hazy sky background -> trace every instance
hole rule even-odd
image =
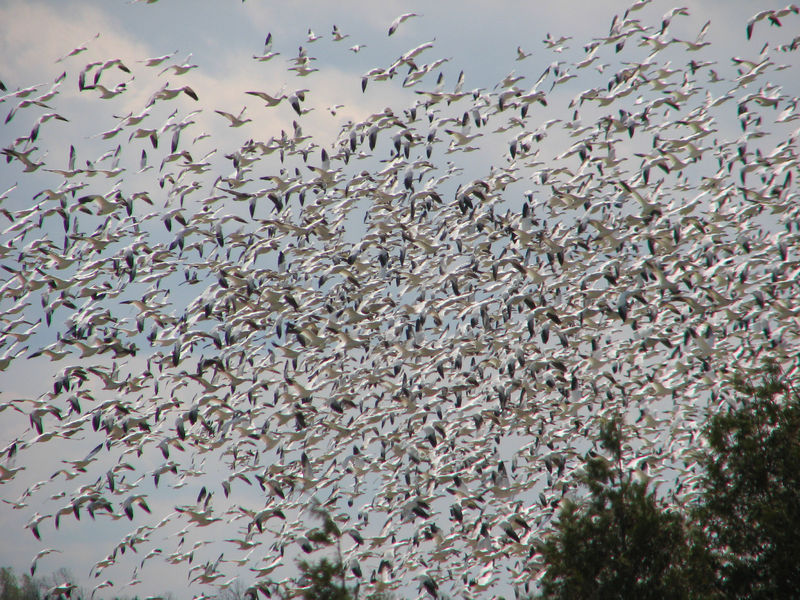
[[[445,89],[452,89],[463,70],[465,90],[494,88],[510,72],[526,78],[517,85],[528,90],[547,66],[565,56],[568,63],[583,54],[582,46],[608,32],[613,15],[622,13],[631,2],[564,1],[559,3],[450,1],[444,2],[263,2],[255,0],[128,2],[113,0],[83,1],[6,0],[0,3],[0,78],[9,92],[39,83],[45,91],[63,70],[69,71],[57,108],[71,111],[69,124],[51,121],[39,144],[50,166],[66,168],[71,143],[85,156],[98,155],[120,142],[128,165],[137,162],[143,143],[127,141],[127,132],[108,142],[101,135],[116,125],[115,119],[95,112],[78,90],[75,77],[83,64],[119,57],[134,73],[109,72],[108,84],[122,83],[134,76],[137,84],[115,105],[116,115],[140,111],[151,93],[165,83],[191,86],[201,100],[196,103],[184,95],[177,101],[183,110],[203,109],[185,136],[210,135],[195,145],[197,158],[209,151],[214,175],[231,172],[231,165],[223,156],[251,138],[264,139],[292,131],[292,121],[301,120],[303,131],[322,147],[331,147],[345,121],[361,121],[389,106],[406,107],[414,102],[415,89],[373,80],[362,93],[361,77],[375,66],[386,66],[423,41],[435,44],[419,60],[449,59],[426,79],[427,90],[439,71],[445,75]],[[5,502],[0,507],[0,563],[27,572],[34,554],[49,546],[59,550],[40,559],[37,574],[67,568],[89,590],[107,577],[89,579],[87,571],[129,529],[127,521],[96,520],[88,539],[85,524],[66,517],[56,535],[50,522],[43,525],[41,543],[24,527],[35,506],[15,511]],[[692,40],[706,21],[712,21],[707,37],[724,71],[735,68],[728,58],[739,54],[754,59],[775,30],[762,20],[752,42],[745,41],[744,23],[757,10],[782,7],[783,3],[718,0],[685,2],[691,16],[675,19],[670,35]],[[51,388],[56,375],[50,361],[41,356],[0,375],[0,403],[16,397],[37,397]],[[179,598],[188,597],[181,569],[168,568],[157,555],[142,570],[141,584],[128,586],[123,574],[115,575],[114,593],[143,596],[170,591]],[[11,483],[0,483],[0,497],[18,499],[28,486],[50,477],[57,463],[51,445]],[[608,79],[592,67],[551,93],[548,112],[567,115],[569,101],[589,86],[588,78]],[[245,91],[289,92],[310,89],[304,107],[314,109],[300,119],[285,102],[273,110]],[[37,185],[4,162],[0,166],[0,192],[17,183],[32,195],[47,186],[57,186],[61,178],[42,173]],[[150,498],[154,524],[176,505],[194,502],[195,488]],[[10,409],[0,412],[0,448],[7,445],[31,425]],[[30,124],[21,112],[0,129],[0,146],[28,133]],[[302,45],[320,70],[301,78],[286,69]],[[794,97],[800,93],[796,53],[785,60],[793,67],[778,76],[786,94]],[[655,1],[639,13],[648,24],[654,23],[674,5]],[[231,128],[215,109],[237,114],[243,109],[252,120],[241,128]],[[255,61],[269,32],[278,56],[268,62]],[[545,36],[571,36],[562,55],[545,47]],[[198,67],[183,75],[159,72],[163,67],[187,60]],[[405,12],[419,12],[389,38],[386,31],[394,18]],[[488,156],[506,156],[507,146],[493,140],[480,150]],[[144,69],[144,59],[176,53],[159,68]],[[225,547],[197,550],[203,561],[213,560]],[[41,330],[29,342],[31,351],[50,342]],[[4,120],[17,100],[0,102],[0,117]],[[5,206],[19,211],[24,194],[15,194]],[[339,43],[330,39],[333,25],[349,37]],[[796,18],[780,31],[782,38],[798,30]],[[487,168],[478,155],[467,163],[478,171]],[[152,172],[131,176],[126,186],[151,177]],[[73,484],[61,478],[47,484],[57,495],[57,486]],[[88,49],[74,56],[66,56],[83,43]],[[313,42],[308,41],[309,28],[322,38]],[[518,47],[531,56],[518,61]],[[129,362],[142,364],[147,357],[135,357]],[[364,45],[358,53],[348,50],[355,45]],[[111,594],[108,589],[97,592],[102,598]],[[138,554],[129,565],[145,558]]]

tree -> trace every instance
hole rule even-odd
[[[720,581],[727,597],[746,598],[796,598],[800,587],[800,494],[800,396],[776,366],[768,363],[759,384],[740,377],[733,384],[741,396],[741,403],[712,418],[706,430],[709,447],[701,459],[704,467],[703,490],[697,517],[706,529],[720,564]]]
[[[608,456],[594,454],[586,460],[584,470],[579,479],[589,489],[589,497],[580,502],[567,499],[562,506],[556,531],[538,547],[547,566],[542,581],[543,595],[548,598],[578,599],[583,598],[691,598],[712,596],[710,561],[698,532],[688,528],[683,515],[674,509],[665,508],[649,488],[647,481],[638,481],[623,465],[623,438],[620,419],[614,418],[602,423],[599,441]]]
[[[22,576],[21,583],[11,568],[3,566],[0,570],[0,600],[38,600],[41,596],[36,582],[26,574]]]
[[[306,600],[349,600],[353,598],[345,582],[345,576],[346,572],[341,560],[331,561],[323,557],[319,562],[313,563],[302,561],[298,564],[302,574],[299,582],[303,588],[302,597]]]

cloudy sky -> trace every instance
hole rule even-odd
[[[38,94],[60,84],[58,108],[70,121],[47,120],[36,143],[49,168],[67,169],[70,145],[83,157],[99,157],[121,144],[120,158],[132,173],[123,185],[131,190],[158,170],[157,154],[141,140],[113,133],[122,116],[140,114],[160,88],[189,86],[199,101],[182,93],[176,101],[182,115],[201,109],[183,135],[192,138],[194,159],[206,156],[215,177],[233,170],[224,155],[250,139],[278,138],[299,120],[320,149],[332,147],[346,122],[361,122],[389,107],[413,106],[420,86],[402,84],[403,73],[391,82],[370,80],[363,91],[362,78],[375,67],[386,67],[410,50],[430,41],[417,62],[443,61],[426,76],[425,89],[433,89],[440,73],[446,89],[453,89],[463,71],[463,90],[495,90],[506,77],[523,77],[518,86],[529,90],[547,67],[562,60],[571,65],[585,56],[584,46],[608,32],[613,20],[630,6],[630,2],[581,0],[552,3],[512,1],[492,4],[469,1],[423,2],[268,2],[252,0],[125,2],[119,0],[75,1],[6,0],[0,4],[0,79],[9,94],[36,85]],[[49,522],[41,543],[24,526],[36,505],[17,511],[7,501],[0,505],[0,528],[5,534],[0,548],[0,564],[28,572],[33,556],[49,546],[58,550],[40,559],[37,574],[68,568],[87,590],[107,579],[90,577],[87,565],[96,564],[129,529],[127,521],[98,521],[90,540],[84,528],[67,518],[57,536]],[[670,35],[692,41],[709,20],[707,37],[722,72],[735,72],[732,55],[756,59],[764,44],[779,34],[783,44],[800,19],[779,31],[762,20],[752,41],[745,40],[745,24],[757,6],[748,0],[686,1],[689,15],[674,19]],[[114,575],[113,592],[141,597],[167,591],[186,598],[185,581],[155,558],[131,574],[131,567]],[[15,362],[13,370],[0,374],[0,403],[18,397],[36,398],[50,390],[57,375],[47,358]],[[60,477],[50,480],[54,468],[60,468],[51,447],[26,454],[32,462],[11,482],[0,484],[0,497],[19,502],[26,489],[43,480],[51,493],[50,509],[60,507],[58,485],[72,485]],[[6,210],[20,211],[31,196],[61,181],[53,172],[25,178],[18,164],[1,166],[0,192],[19,184],[3,205]],[[543,119],[564,117],[576,95],[608,78],[599,62],[555,89]],[[97,89],[87,101],[87,92],[78,90],[78,74],[88,63],[119,58],[128,70],[112,67],[102,78],[108,90],[125,90],[105,104]],[[6,147],[15,139],[29,134],[32,123],[25,106],[10,114],[22,97],[0,101],[0,145]],[[507,142],[492,138],[472,158],[463,158],[460,167],[479,170],[509,161]],[[0,447],[33,433],[27,419],[9,409],[0,412]],[[271,109],[249,91],[290,94],[306,89],[301,117],[285,102]],[[150,500],[153,517],[170,515],[173,505],[193,503],[194,489]],[[786,95],[798,96],[797,56],[786,56],[791,68],[775,74]],[[655,1],[638,12],[643,22],[656,25],[673,5]],[[304,77],[289,69],[303,48],[315,70]],[[45,332],[37,331],[25,354],[54,340]],[[150,120],[170,121],[172,107],[154,106]],[[416,12],[390,38],[386,33],[395,17]],[[215,110],[251,119],[241,127],[231,128],[227,119]],[[268,34],[277,57],[259,62]],[[142,149],[149,151],[154,170],[139,169]],[[220,550],[199,549],[204,561],[214,561]],[[758,9],[782,7],[782,3],[758,2]],[[169,55],[159,66],[147,66],[147,60]],[[335,42],[332,33],[334,25],[345,38]],[[550,46],[545,42],[565,36],[565,41]],[[128,565],[133,567],[145,557],[138,555]],[[193,66],[183,74],[180,65]]]

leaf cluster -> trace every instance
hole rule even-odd
[[[668,507],[650,490],[647,479],[637,479],[623,466],[624,436],[620,418],[603,422],[599,436],[602,453],[592,452],[587,458],[579,481],[588,488],[589,496],[580,502],[564,499],[555,533],[537,546],[546,566],[541,584],[543,598],[800,598],[800,451],[800,396],[776,367],[767,364],[757,385],[739,377],[732,383],[740,402],[711,417],[704,431],[709,446],[699,454],[702,471],[699,499],[686,510]]]
[[[41,596],[38,586],[34,579],[26,574],[22,576],[22,581],[18,580],[12,569],[3,566],[0,570],[0,600],[40,600]]]
[[[743,395],[741,405],[713,418],[706,430],[709,447],[701,461],[704,468],[703,493],[696,516],[708,534],[720,565],[719,579],[726,595],[750,598],[791,598],[800,594],[800,506],[800,397],[772,366],[767,366],[763,381],[756,386],[741,378],[735,382],[736,389]]]
[[[684,516],[676,511],[665,508],[648,488],[647,482],[635,480],[622,466],[623,438],[620,419],[612,419],[601,426],[600,442],[608,457],[596,454],[587,459],[581,481],[589,488],[590,496],[584,504],[566,499],[561,508],[557,533],[543,542],[538,549],[548,567],[541,582],[543,595],[548,598],[632,598],[649,599],[706,597],[709,593],[707,581],[709,561],[703,546],[686,526]]]
[[[306,600],[352,600],[353,597],[345,582],[345,568],[341,561],[332,562],[324,558],[314,563],[303,561],[297,563],[301,572],[300,583],[303,588],[302,597]]]

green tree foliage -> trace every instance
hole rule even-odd
[[[20,582],[11,568],[3,567],[0,570],[0,600],[39,600],[41,595],[35,581],[27,575],[23,575]]]
[[[69,570],[62,568],[48,576],[40,577],[32,577],[27,574],[17,576],[11,567],[0,567],[0,600],[102,600],[102,596],[87,593],[84,589],[74,583],[74,578]],[[111,600],[138,600],[138,596],[115,596],[107,597]],[[159,596],[168,600],[172,600],[173,596],[170,592]]]
[[[324,558],[314,564],[302,560],[299,565],[302,574],[300,579],[300,583],[303,589],[301,597],[305,600],[352,600],[353,597],[345,582],[345,568],[340,560],[332,562]]]
[[[600,442],[606,456],[594,453],[587,458],[580,481],[588,487],[589,497],[583,502],[565,500],[559,515],[557,531],[537,547],[545,560],[546,568],[541,584],[544,597],[557,599],[610,598],[654,599],[708,597],[712,595],[711,562],[698,533],[687,528],[682,514],[664,507],[649,489],[646,481],[638,481],[623,466],[623,438],[620,420],[614,419],[601,424]]]
[[[800,396],[774,366],[767,365],[762,381],[755,385],[741,378],[734,383],[741,396],[741,404],[712,418],[705,432],[710,446],[702,458],[705,474],[703,480],[704,490],[697,515],[707,532],[720,563],[720,579],[727,598],[800,598],[800,456]]]

